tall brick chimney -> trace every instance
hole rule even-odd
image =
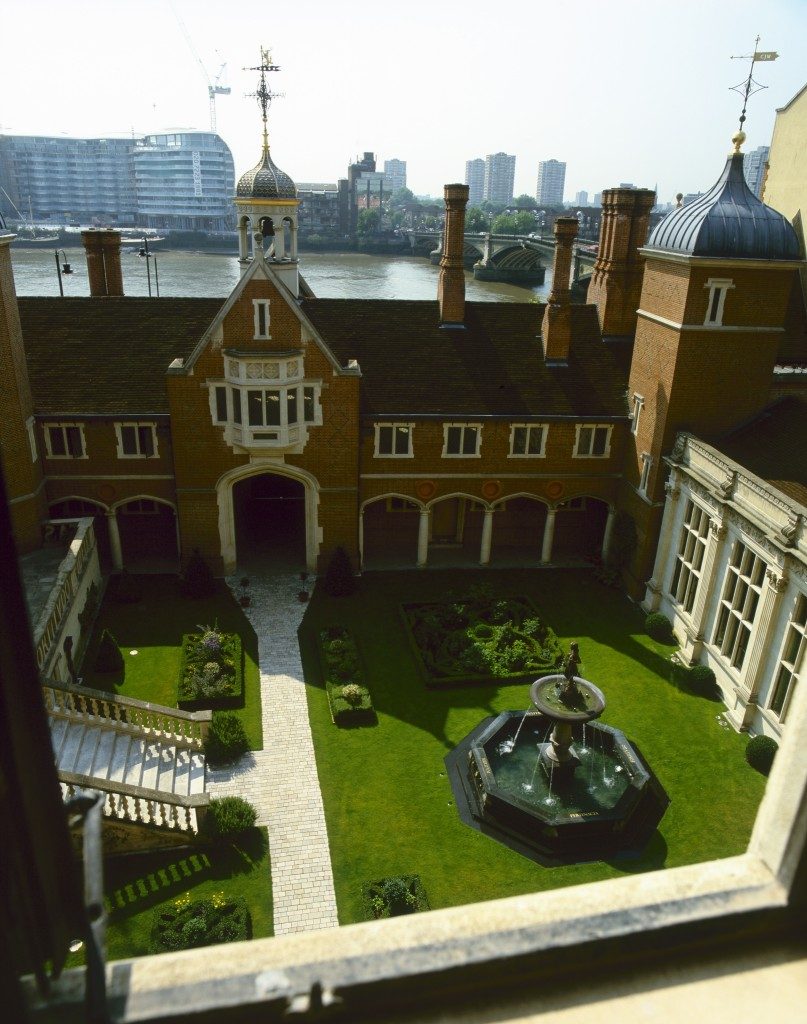
[[[444,186],[445,210],[445,220],[443,254],[440,263],[438,294],[441,326],[455,326],[464,324],[465,284],[463,251],[464,243],[465,212],[469,194],[469,187],[464,184],[448,184]]]
[[[568,358],[571,336],[570,282],[573,246],[579,227],[577,217],[557,217],[554,223],[554,232],[556,242],[553,269],[553,283],[542,325],[542,336],[545,361],[552,363],[565,363]]]
[[[121,236],[119,231],[108,229],[90,229],[81,232],[86,255],[91,296],[120,296],[124,295],[120,254]]]
[[[616,188],[602,192],[602,212],[598,255],[588,292],[588,302],[597,305],[602,335],[631,335],[635,334],[643,271],[643,262],[637,250],[645,243],[648,231],[650,212],[655,202],[655,194],[652,190]]]

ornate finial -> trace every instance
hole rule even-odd
[[[676,208],[681,208],[683,204],[683,194],[679,192],[675,195],[676,203]]]
[[[730,89],[743,96],[743,105],[739,121],[739,130],[732,140],[735,146],[734,152],[739,154],[739,147],[746,138],[743,128],[746,117],[747,102],[750,96],[768,87],[755,81],[753,77],[754,64],[758,62],[775,61],[779,54],[773,51],[761,51],[757,49],[760,39],[758,35],[755,41],[755,51],[750,55],[734,56],[730,59],[742,59],[751,61],[748,78]],[[739,135],[743,136],[738,143],[737,139]]]
[[[260,52],[261,58],[261,65],[242,69],[252,71],[259,71],[261,75],[258,89],[253,93],[248,95],[257,99],[261,109],[263,125],[263,145],[264,153],[268,153],[269,148],[267,123],[268,117],[268,110],[272,100],[284,94],[274,92],[267,86],[266,73],[279,71],[280,67],[272,63],[271,52],[262,46]]]
[[[742,144],[745,142],[747,136],[743,130],[739,130],[732,138],[732,142],[734,146],[734,154],[740,153]]]

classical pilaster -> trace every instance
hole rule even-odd
[[[749,727],[756,711],[758,696],[763,680],[763,670],[765,666],[765,658],[770,648],[772,632],[775,625],[784,592],[787,588],[788,578],[780,573],[777,568],[768,568],[760,606],[756,617],[750,646],[737,689],[737,704],[729,714],[741,730]]]
[[[551,562],[555,524],[556,508],[548,508],[544,530],[541,559],[542,564]]]
[[[427,566],[428,556],[429,523],[431,514],[430,509],[420,509],[418,529],[417,566],[423,567]]]
[[[668,563],[675,536],[675,521],[680,491],[676,473],[674,469],[665,486],[667,498],[665,504],[657,549],[653,575],[646,585],[646,593],[642,606],[648,613],[658,610],[664,585],[668,572]]]
[[[494,509],[485,509],[482,528],[480,556],[480,565],[485,565],[489,564],[491,553]]]

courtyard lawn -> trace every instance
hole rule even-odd
[[[743,760],[746,739],[718,722],[722,704],[682,690],[671,683],[669,658],[674,648],[652,641],[644,632],[644,615],[619,592],[597,585],[590,572],[554,570],[461,570],[365,574],[355,596],[333,599],[318,584],[300,631],[310,716],[327,821],[340,924],[362,920],[361,886],[364,881],[400,874],[419,873],[433,909],[498,898],[734,855],[744,852],[766,781]],[[484,582],[503,595],[530,596],[567,650],[571,639],[580,642],[581,674],[603,689],[608,703],[602,720],[623,730],[639,747],[670,796],[671,803],[654,838],[641,856],[547,868],[536,864],[460,822],[442,758],[486,716],[530,706],[527,685],[476,686],[428,691],[420,681],[399,620],[399,603],[438,600]],[[316,631],[332,623],[350,627],[359,642],[378,723],[376,727],[338,728],[331,723],[316,647]]]
[[[111,690],[120,695],[176,708],[178,675],[181,661],[182,634],[196,631],[199,626],[218,624],[222,630],[240,634],[244,655],[244,706],[232,709],[243,722],[251,749],[262,749],[261,703],[258,664],[257,638],[250,623],[224,583],[218,580],[216,591],[211,597],[191,600],[179,595],[178,577],[166,575],[142,575],[137,578],[142,585],[143,598],[134,604],[116,604],[105,595],[80,671],[86,686]],[[124,658],[124,678],[98,673],[92,668],[103,628],[108,628],[117,642]]]
[[[108,914],[107,933],[107,952],[109,961],[145,955],[150,952],[150,937],[154,911],[188,893],[192,900],[204,899],[223,892],[228,899],[244,897],[251,916],[253,939],[273,935],[273,910],[267,833],[265,828],[255,828],[231,844],[149,852],[113,858],[104,864],[105,908]],[[77,966],[85,961],[82,951],[71,956],[68,966]]]

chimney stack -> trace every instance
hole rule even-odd
[[[571,338],[571,316],[570,285],[573,245],[579,229],[577,217],[557,217],[554,224],[554,232],[556,242],[553,269],[553,283],[542,325],[542,336],[545,360],[549,363],[567,363]]]
[[[108,229],[89,229],[82,232],[82,241],[85,247],[91,296],[124,296],[120,255],[121,236],[119,231]]]
[[[464,246],[465,212],[469,194],[469,187],[464,184],[448,184],[444,186],[445,210],[445,220],[443,253],[440,263],[438,294],[441,326],[459,326],[464,324],[465,286],[463,250]]]
[[[635,334],[642,281],[643,265],[638,249],[645,244],[648,231],[650,212],[655,202],[655,192],[647,189],[614,188],[602,192],[602,212],[598,254],[588,291],[588,302],[597,305],[602,334],[606,336],[625,336]]]

